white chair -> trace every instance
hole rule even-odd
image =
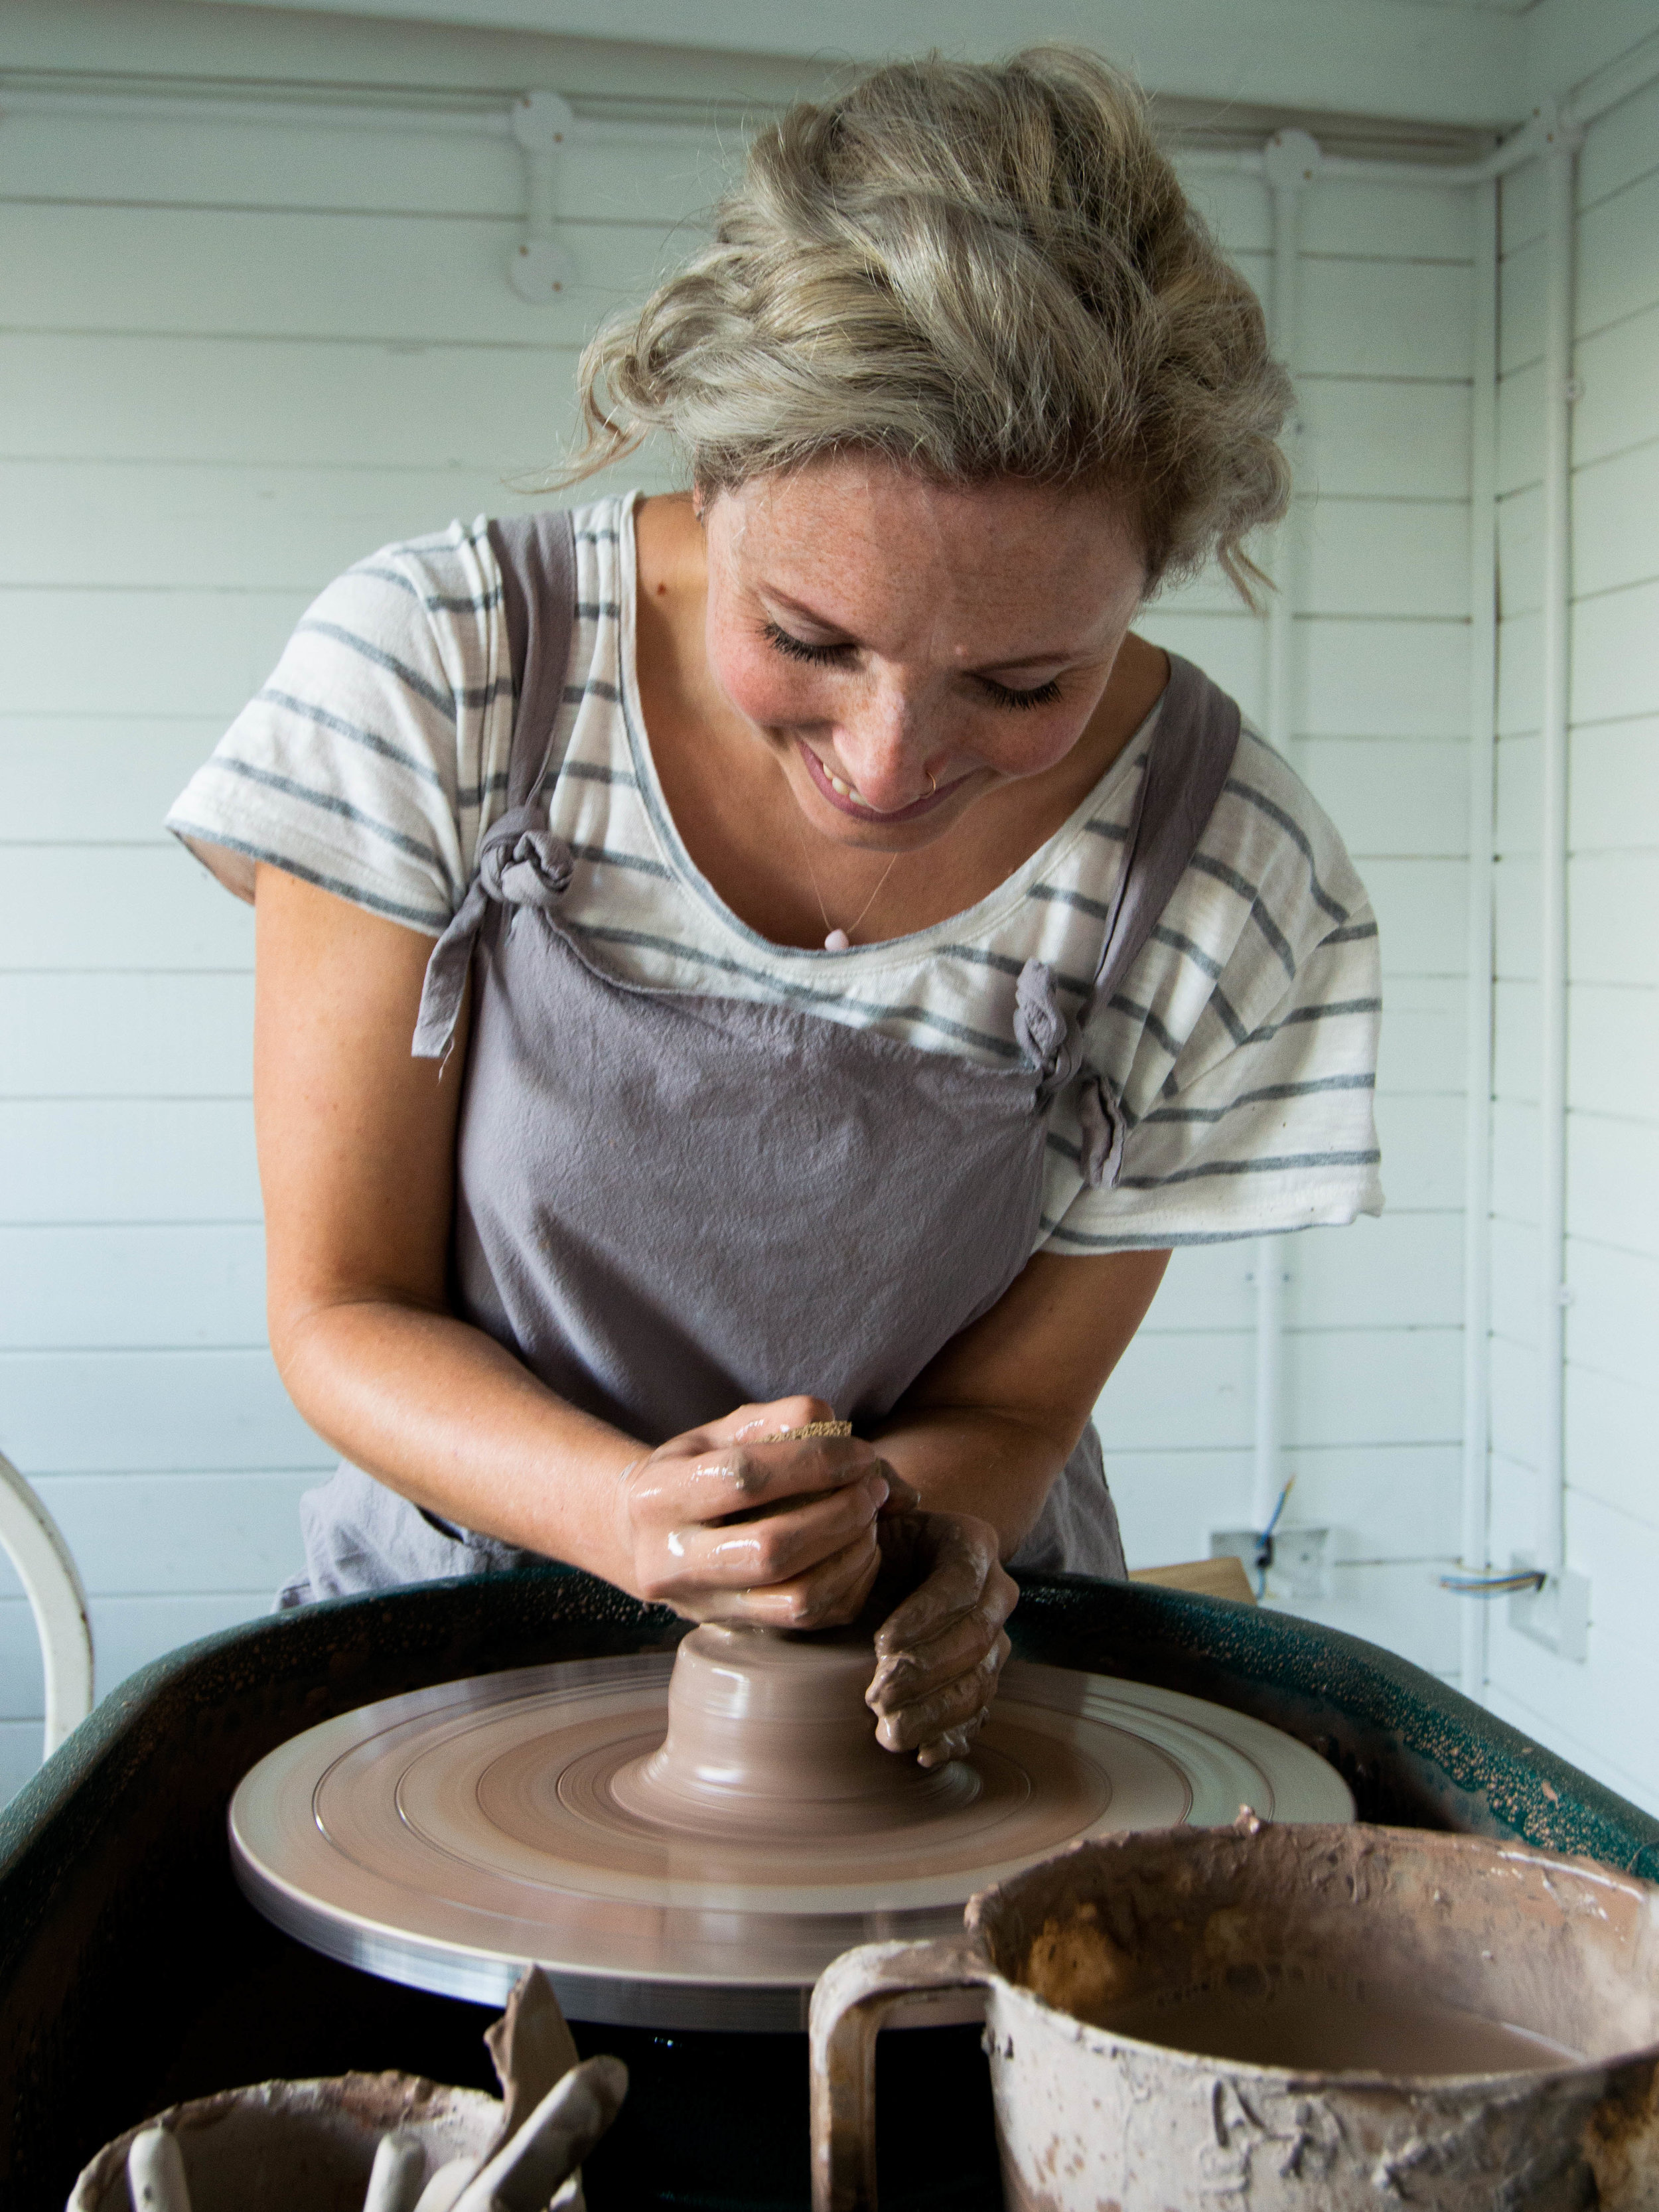
[[[94,1651],[87,1601],[71,1553],[43,1503],[23,1476],[0,1453],[0,1542],[16,1569],[30,1602],[42,1651],[45,1680],[44,1757],[49,1757],[92,1709],[94,1699]]]

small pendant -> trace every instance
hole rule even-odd
[[[839,927],[830,930],[824,941],[824,950],[831,951],[841,952],[850,949],[851,941],[846,931]]]

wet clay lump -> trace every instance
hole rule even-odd
[[[804,1835],[861,1834],[910,1826],[970,1806],[982,1791],[979,1773],[963,1763],[923,1771],[913,1757],[884,1750],[865,1694],[876,1668],[872,1640],[856,1631],[809,1637],[705,1624],[682,1642],[670,1683],[667,1737],[659,1748],[618,1770],[610,1785],[617,1803],[645,1821],[684,1832],[793,1842]]]

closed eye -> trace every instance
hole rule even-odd
[[[789,658],[816,665],[841,665],[854,649],[850,643],[817,644],[803,640],[787,631],[775,622],[768,621],[763,624],[763,634],[768,642],[777,651]]]
[[[1008,687],[989,678],[981,677],[977,679],[997,705],[1018,710],[1039,707],[1054,702],[1060,696],[1060,685],[1058,678],[1052,678],[1040,685],[1022,689]]]

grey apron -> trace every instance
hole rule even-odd
[[[557,1395],[652,1447],[746,1403],[810,1392],[869,1436],[941,1349],[1000,1299],[1038,1244],[1049,1108],[1064,1087],[1079,1084],[1085,1176],[1097,1188],[1116,1179],[1125,1123],[1109,1085],[1084,1061],[1083,1008],[1066,1015],[1047,965],[1028,961],[1017,982],[1018,1066],[989,1068],[783,1005],[647,988],[606,970],[592,938],[561,911],[573,864],[542,799],[574,620],[574,554],[568,514],[492,525],[518,692],[507,811],[483,839],[478,874],[430,958],[412,1050],[430,1058],[448,1051],[469,973],[474,1004],[459,1127],[451,1293],[454,1311],[508,1349]],[[1239,710],[1190,664],[1173,658],[1112,903],[1101,907],[1102,950],[1093,995],[1110,997],[1150,936],[1206,823],[1239,741]],[[282,1594],[281,1604],[509,1566],[536,1556],[439,1520],[349,1464],[301,1504],[307,1571]],[[1012,1565],[1122,1577],[1123,1552],[1093,1425],[1088,1426]]]

